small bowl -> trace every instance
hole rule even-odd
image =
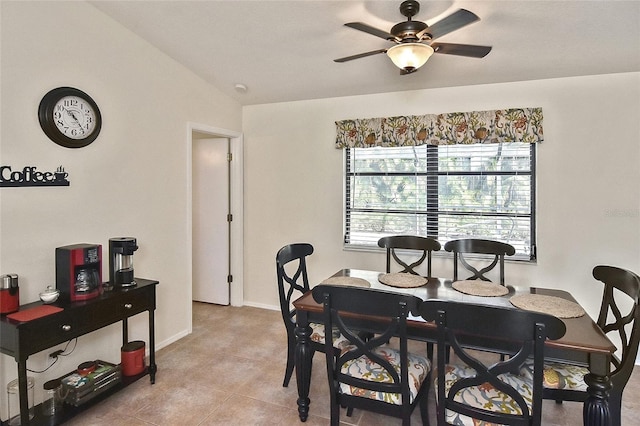
[[[55,289],[50,286],[48,286],[46,290],[40,293],[39,296],[42,301],[42,302],[46,304],[55,302],[58,298],[60,293],[58,289]]]

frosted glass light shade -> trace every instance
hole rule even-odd
[[[398,68],[410,71],[417,69],[424,65],[432,54],[434,53],[434,49],[429,45],[421,43],[400,43],[388,49],[386,53],[393,62]]]

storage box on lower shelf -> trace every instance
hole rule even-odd
[[[66,403],[76,406],[80,406],[101,393],[118,384],[121,380],[121,369],[119,365],[114,364],[99,360],[94,361],[96,362],[91,363],[93,370],[87,374],[82,375],[74,371],[65,376],[61,380],[62,394]]]

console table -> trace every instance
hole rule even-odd
[[[155,381],[155,375],[157,368],[155,361],[154,311],[156,306],[156,287],[158,281],[136,278],[137,286],[128,288],[105,290],[100,296],[90,300],[78,302],[67,302],[59,300],[51,305],[64,309],[59,312],[25,322],[19,322],[8,318],[4,315],[0,317],[0,352],[13,357],[17,361],[21,424],[28,425],[29,419],[27,389],[27,375],[26,360],[31,355],[117,322],[122,321],[122,337],[123,345],[128,343],[128,318],[148,310],[149,320],[149,367],[141,376],[149,373],[152,385]],[[86,407],[72,407],[65,404],[60,417],[43,419],[37,407],[33,422],[37,424],[58,424],[92,405],[91,400]],[[108,392],[95,398],[96,402],[125,386],[132,381],[123,376],[123,385],[114,387],[112,392]],[[24,310],[42,305],[41,301],[20,306],[20,310]]]

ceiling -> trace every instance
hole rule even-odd
[[[418,72],[402,76],[386,55],[380,54],[344,63],[335,63],[333,59],[392,46],[392,42],[343,26],[347,22],[360,21],[388,32],[393,25],[407,19],[399,13],[400,1],[271,1],[183,1],[128,1],[90,1],[94,6],[168,55],[243,105],[247,105],[434,88],[612,73],[640,71],[640,1],[542,1],[472,0],[422,1],[420,13],[412,19],[432,24],[462,7],[473,12],[482,20],[439,38],[439,42],[490,45],[494,49],[483,59],[436,54]],[[243,94],[234,88],[236,84],[243,84],[248,89]]]

